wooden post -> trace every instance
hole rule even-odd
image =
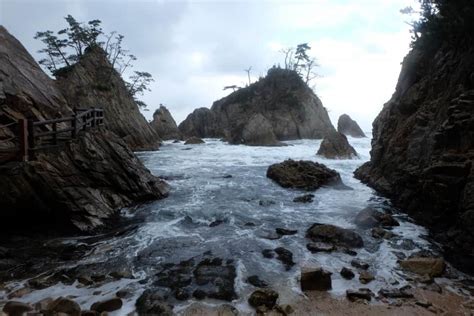
[[[91,125],[92,128],[96,127],[96,110],[92,108],[92,115],[93,119]]]
[[[18,122],[19,136],[19,146],[20,144],[19,153],[20,157],[19,157],[21,161],[28,161],[28,120],[24,119],[20,119]]]
[[[28,154],[29,158],[33,159],[35,155],[34,153],[35,147],[35,131],[34,127],[33,122],[32,120],[27,120],[27,122],[28,128],[27,126],[28,134]]]
[[[73,139],[76,138],[77,134],[77,121],[76,112],[74,112],[72,116],[72,122],[71,120],[72,129],[71,136]]]
[[[57,140],[57,122],[54,122],[52,126],[52,129],[54,133],[53,136],[53,145],[57,145],[58,141]]]

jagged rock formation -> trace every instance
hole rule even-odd
[[[102,107],[107,118],[107,127],[120,137],[130,146],[132,150],[145,150],[156,149],[159,147],[160,139],[158,135],[141,114],[137,105],[133,98],[128,91],[122,78],[113,68],[102,49],[98,47],[87,50],[79,62],[72,66],[64,69],[56,74],[57,78],[57,85],[71,107],[85,108],[90,107]]]
[[[350,116],[346,114],[344,114],[339,117],[337,127],[337,131],[345,135],[357,138],[361,138],[366,137],[366,136],[356,121],[352,120]]]
[[[67,230],[71,228],[84,231],[93,230],[103,225],[106,219],[114,216],[119,208],[137,202],[164,197],[167,193],[168,189],[166,184],[151,174],[134,155],[123,141],[112,132],[103,129],[90,132],[81,132],[80,137],[58,148],[38,152],[36,160],[27,162],[12,162],[0,166],[0,222],[9,224],[3,227],[3,231],[10,229],[46,229],[46,226]],[[40,120],[49,119],[72,114],[72,107],[78,103],[69,104],[56,85],[42,70],[21,44],[4,28],[0,26],[0,106],[0,123],[5,124],[24,118]],[[86,100],[92,104],[105,102],[104,95],[98,95],[97,102],[93,102],[93,93]],[[2,128],[4,134],[13,135],[13,127]],[[69,91],[64,77],[61,83],[63,90]],[[73,87],[79,82],[75,79],[71,79]],[[85,78],[89,78],[85,72],[80,74]],[[134,108],[130,108],[133,117]],[[78,67],[82,72],[86,69]],[[109,90],[108,94],[115,93]]]
[[[357,177],[388,196],[417,220],[431,228],[432,235],[445,246],[446,255],[454,263],[472,273],[474,272],[474,98],[474,47],[471,40],[459,40],[454,46],[450,38],[443,41],[433,41],[424,45],[418,45],[405,57],[396,90],[374,122],[371,160],[356,171]]]
[[[168,109],[164,105],[160,105],[159,109],[156,110],[153,115],[153,121],[150,123],[152,127],[156,132],[162,140],[178,139],[182,138],[176,123]]]
[[[324,138],[317,153],[319,155],[329,159],[350,159],[355,158],[358,156],[355,150],[349,143],[346,136],[339,132],[334,131],[327,134]]]
[[[326,110],[319,99],[313,92],[294,71],[277,68],[271,68],[265,77],[247,87],[238,90],[215,102],[210,110],[205,108],[198,109],[188,116],[185,121],[180,124],[179,129],[184,136],[224,138],[233,143],[242,143],[252,145],[275,145],[278,141],[304,138],[317,139],[322,138],[329,132],[335,130],[331,123]],[[257,129],[256,124],[262,124],[263,129]]]

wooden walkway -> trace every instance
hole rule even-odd
[[[72,116],[49,120],[37,121],[25,119],[21,119],[16,122],[0,125],[0,163],[5,163],[11,161],[27,161],[33,159],[38,151],[61,146],[66,142],[76,138],[79,132],[95,128],[104,124],[104,114],[103,109],[97,108],[92,108],[88,109],[75,109]]]

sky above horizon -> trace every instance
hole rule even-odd
[[[197,107],[211,107],[213,102],[229,94],[229,90],[223,91],[224,86],[233,85],[244,86],[248,81],[245,69],[252,67],[251,76],[254,82],[274,64],[284,64],[281,49],[308,42],[311,47],[310,55],[318,59],[320,77],[314,81],[314,90],[328,110],[332,121],[336,127],[338,115],[346,113],[358,122],[365,131],[370,131],[372,122],[394,91],[403,58],[409,51],[410,36],[409,26],[405,23],[409,18],[398,11],[407,6],[415,6],[415,0],[318,0],[309,1],[271,0],[266,1],[246,0],[203,0],[199,1],[129,0],[0,0],[0,22],[18,39],[38,61],[41,56],[37,52],[43,44],[33,38],[37,31],[50,30],[56,31],[65,27],[64,17],[71,13],[78,21],[101,20],[104,32],[117,31],[125,36],[124,44],[138,59],[133,69],[151,72],[155,79],[151,86],[152,90],[141,98],[148,104],[149,111],[141,112],[150,120],[154,111],[161,103],[168,107],[178,124]]]

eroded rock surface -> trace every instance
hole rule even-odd
[[[348,143],[347,137],[339,132],[329,132],[324,138],[318,150],[317,155],[319,155],[329,159],[350,159],[357,158],[358,155],[354,148]]]
[[[161,105],[154,113],[153,116],[153,120],[150,124],[162,140],[169,140],[174,139],[176,140],[181,138],[181,134],[174,119],[168,109],[165,106]]]

